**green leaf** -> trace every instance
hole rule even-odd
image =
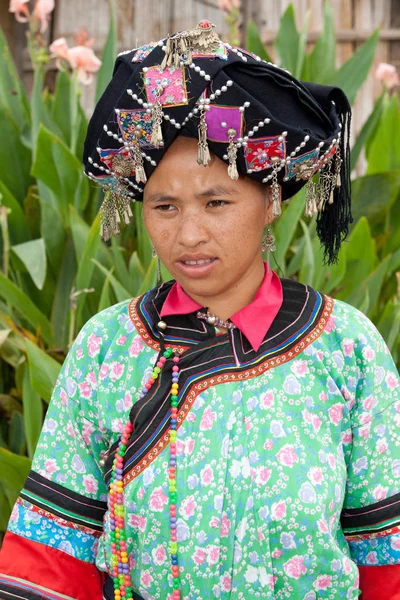
[[[295,196],[291,198],[289,203],[283,207],[283,211],[281,217],[273,225],[273,233],[276,239],[276,250],[274,253],[274,259],[286,277],[284,260],[296,230],[300,218],[303,213],[305,204],[305,191],[303,187]]]
[[[385,340],[391,352],[393,351],[399,338],[400,330],[400,305],[398,301],[399,300],[391,299],[386,305],[377,323],[377,328]]]
[[[70,75],[65,71],[57,71],[56,84],[52,109],[52,116],[59,126],[64,143],[69,147],[71,136],[71,115],[69,98],[70,96]]]
[[[15,454],[3,448],[0,448],[0,481],[4,484],[10,486],[15,490],[19,492],[22,488],[29,473],[31,466],[31,461],[26,457]]]
[[[133,298],[132,296],[119,282],[106,268],[95,259],[91,258],[93,262],[105,275],[110,277],[110,281],[118,302],[121,302],[127,299]]]
[[[24,264],[34,283],[38,289],[42,290],[46,275],[46,255],[44,241],[41,237],[39,239],[28,241],[24,243],[12,246],[11,249],[19,258]]]
[[[13,116],[15,122],[21,131],[28,131],[30,119],[29,101],[27,95],[19,77],[8,46],[5,36],[0,26],[0,102]]]
[[[40,331],[43,338],[48,345],[52,345],[53,341],[53,334],[51,325],[46,316],[39,310],[28,296],[0,272],[0,297],[4,298],[13,308],[19,312],[21,316],[27,320],[33,327],[35,331],[39,332]]]
[[[348,97],[350,104],[354,103],[358,91],[365,80],[371,68],[379,38],[379,32],[377,29],[368,39],[336,73],[333,78],[332,84],[342,88]]]
[[[384,109],[373,139],[370,144],[369,148],[367,174],[371,174],[400,169],[400,113],[397,93],[393,94]]]
[[[32,387],[29,369],[29,364],[25,363],[23,378],[23,388],[22,392],[23,408],[23,414],[25,433],[29,457],[32,458],[38,441],[42,426],[43,418],[43,405],[40,397]]]
[[[299,79],[303,70],[304,63],[306,55],[306,48],[307,40],[308,26],[311,14],[309,10],[305,14],[303,25],[300,34],[299,39],[299,43],[297,56],[296,67],[293,75]]]
[[[20,131],[14,120],[12,113],[4,107],[0,106],[1,137],[2,141],[0,145],[0,179],[11,193],[18,201],[22,205],[28,188],[32,181],[29,175],[31,160],[31,152],[23,143],[21,139]]]
[[[295,75],[298,63],[298,59],[300,43],[300,36],[297,30],[295,22],[295,15],[293,5],[290,3],[280,21],[280,26],[277,37],[275,41],[275,49],[280,59],[280,64],[286,69]]]
[[[105,279],[104,284],[102,289],[99,303],[97,312],[100,312],[106,308],[111,307],[110,290],[110,278],[115,267],[111,267]]]
[[[375,270],[364,279],[360,279],[356,288],[348,299],[349,303],[363,311],[372,319],[375,314],[378,307],[379,296],[387,271],[391,257],[391,255],[387,255],[382,261]],[[364,298],[367,293],[369,300],[368,309],[363,310],[362,305]]]
[[[139,295],[143,294],[151,289],[156,286],[157,280],[157,260],[158,259],[154,258],[147,271],[144,279],[139,289],[138,294]]]
[[[310,234],[308,228],[304,221],[300,218],[300,224],[303,230],[305,242],[305,244],[303,256],[299,276],[299,280],[303,283],[308,285],[313,286],[314,277],[315,269],[315,260]]]
[[[253,20],[250,20],[247,25],[246,34],[246,49],[258,56],[262,59],[269,62],[273,62],[270,57],[261,39],[256,25]]]
[[[31,384],[34,391],[42,397],[47,403],[50,402],[53,390],[58,376],[61,369],[61,365],[32,342],[28,339],[26,339],[26,347],[29,366]]]
[[[324,17],[323,30],[309,56],[305,59],[306,63],[302,78],[305,80],[322,84],[329,83],[334,75],[335,69],[336,41],[334,27],[333,14],[330,2],[324,2]]]
[[[95,98],[96,102],[99,100],[110,80],[111,80],[115,58],[117,52],[116,7],[115,0],[109,0],[110,10],[110,22],[107,39],[101,57],[102,64],[97,75],[96,88],[96,94]]]
[[[151,241],[148,235],[144,225],[143,213],[143,209],[142,202],[136,202],[133,206],[134,219],[137,230],[137,249],[141,264],[142,264],[144,269],[147,269],[150,265],[152,261],[152,246]]]
[[[134,251],[131,256],[129,263],[129,273],[131,280],[131,288],[133,291],[133,297],[138,295],[138,291],[145,275],[145,271],[141,263],[136,251]]]
[[[69,326],[71,303],[70,296],[77,269],[76,264],[75,253],[72,238],[68,236],[65,243],[63,256],[59,272],[56,283],[56,288],[52,305],[51,314],[51,321],[55,335],[55,341],[57,346],[62,348],[67,347],[68,343]]]
[[[83,210],[87,203],[89,194],[88,181],[83,173],[81,163],[71,152],[61,139],[43,126],[41,126],[38,135],[35,156],[35,161],[32,167],[32,174],[39,179],[56,194],[66,225],[68,222],[69,213],[68,208],[69,204],[73,204],[76,210]]]
[[[115,237],[112,237],[111,242],[111,251],[113,259],[113,263],[115,266],[115,273],[118,280],[122,282],[128,291],[132,294],[134,293],[132,282],[129,272],[128,268],[125,262],[124,253],[126,253],[126,248],[125,248],[119,244]]]
[[[27,225],[24,212],[20,204],[8,189],[2,180],[0,183],[0,205],[6,206],[12,210],[8,215],[7,219],[9,235],[11,244],[21,243],[30,238],[30,233],[28,225]]]
[[[377,100],[371,113],[365,122],[361,130],[351,151],[351,171],[355,168],[357,161],[362,150],[368,143],[371,138],[373,138],[381,118],[384,102],[385,94],[382,94]]]
[[[22,414],[18,411],[14,411],[11,416],[9,423],[8,432],[8,447],[10,451],[19,454],[24,454],[26,449],[26,442],[25,438],[23,418]]]
[[[358,221],[363,215],[367,218],[370,225],[373,228],[377,226],[381,227],[385,220],[398,195],[400,187],[400,171],[389,172],[369,175],[355,179],[352,183],[352,210],[355,221]]]
[[[37,150],[36,142],[40,127],[43,126],[57,136],[61,136],[62,134],[58,125],[53,119],[50,113],[48,100],[50,100],[50,96],[43,91],[45,83],[45,73],[44,66],[42,65],[34,69],[33,82],[31,94],[31,104],[32,126],[31,138],[32,142],[32,147],[35,148],[34,156],[36,156]]]
[[[39,199],[40,203],[41,221],[40,226],[41,236],[45,241],[48,262],[54,276],[56,277],[60,269],[63,257],[67,225],[65,213],[63,215],[57,196],[42,182],[38,180]]]
[[[94,269],[94,265],[91,259],[97,257],[101,240],[99,233],[100,233],[100,214],[98,214],[90,229],[78,268],[76,280],[76,289],[80,290],[91,287],[90,286]],[[85,300],[85,295],[82,294],[77,297],[77,315],[80,316]]]

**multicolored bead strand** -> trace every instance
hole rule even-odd
[[[177,544],[177,513],[176,462],[176,448],[178,401],[177,397],[179,387],[178,383],[179,377],[179,356],[174,356],[173,360],[174,364],[172,369],[171,406],[171,416],[169,436],[170,438],[170,463],[168,477],[169,475],[169,498],[170,520],[170,541],[169,545],[170,551],[173,588],[172,600],[179,600],[181,596],[180,591],[181,584],[180,584],[178,560],[177,553],[178,549]]]
[[[127,600],[133,598],[133,590],[131,584],[126,541],[127,537],[125,526],[125,519],[123,471],[125,454],[133,428],[132,421],[128,421],[124,427],[113,463],[109,488],[109,509],[111,536],[111,559],[112,575],[114,586],[114,600]],[[175,356],[172,377],[171,402],[170,459],[170,468],[174,467],[173,472],[169,470],[170,508],[171,515],[171,493],[174,493],[174,533],[172,533],[172,515],[171,518],[171,538],[170,547],[174,590],[173,595],[174,600],[180,598],[177,556],[176,523],[176,420],[177,413],[178,375],[179,369],[177,365],[179,358]],[[154,384],[167,360],[174,354],[171,348],[165,350],[154,368],[151,375],[141,390],[141,399],[145,396]],[[174,542],[175,546],[171,546]]]

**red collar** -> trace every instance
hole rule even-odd
[[[248,340],[255,351],[258,350],[265,336],[276,316],[282,304],[283,298],[282,285],[280,279],[272,269],[268,269],[267,263],[264,260],[265,272],[264,278],[252,302],[231,316],[230,319],[240,330]],[[170,315],[185,314],[189,314],[202,308],[204,308],[194,300],[187,294],[179,283],[175,282],[171,288],[165,300],[160,313],[160,317],[164,317]]]

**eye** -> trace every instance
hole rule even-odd
[[[159,205],[155,207],[155,210],[159,210],[161,212],[171,212],[171,210],[175,209],[175,206],[171,204],[162,204],[164,205]]]
[[[210,205],[212,205],[212,207],[219,207],[223,206],[227,204],[229,204],[229,202],[222,200],[213,200],[208,203],[208,207]]]

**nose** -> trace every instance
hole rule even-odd
[[[187,248],[194,248],[199,245],[208,241],[209,237],[204,221],[204,216],[200,215],[198,211],[194,210],[184,211],[179,224],[178,236],[178,240],[181,245]]]

